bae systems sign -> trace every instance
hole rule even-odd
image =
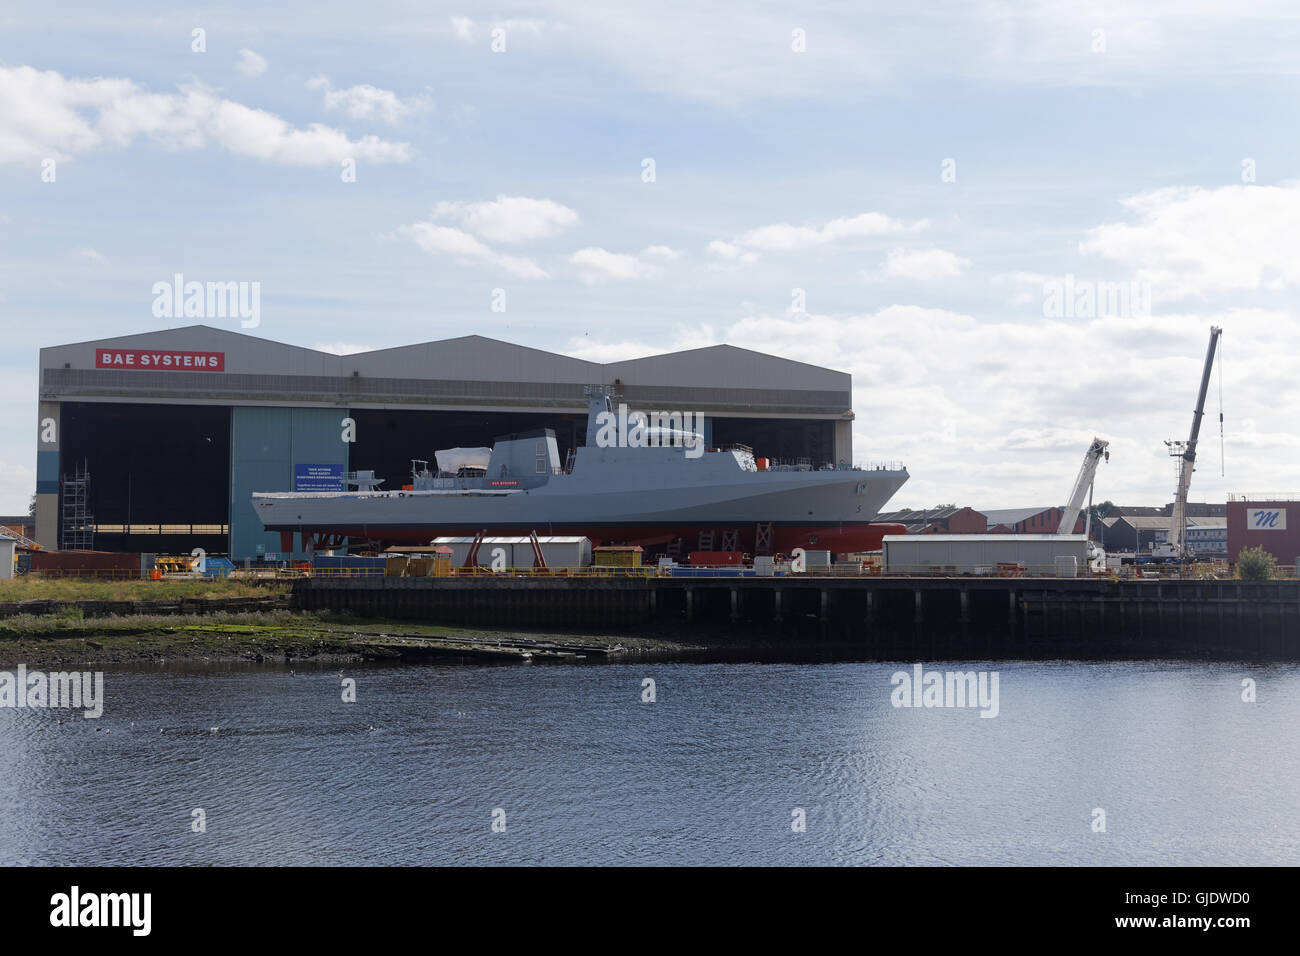
[[[1246,526],[1248,530],[1286,530],[1286,513],[1285,509],[1255,508],[1246,509]]]
[[[183,352],[148,350],[96,349],[95,367],[119,369],[224,371],[224,352]]]

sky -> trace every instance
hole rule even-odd
[[[912,476],[891,506],[1033,507],[1064,502],[1092,437],[1112,443],[1096,480],[1097,500],[1159,505],[1171,500],[1176,470],[1163,441],[1186,438],[1211,324],[1224,329],[1191,498],[1298,490],[1300,217],[1300,9],[1291,4],[1121,3],[510,3],[324,3],[69,4],[0,6],[0,513],[24,513],[34,488],[38,348],[194,323],[155,317],[153,283],[172,279],[260,284],[259,337],[343,353],[477,334],[602,362],[724,342],[852,373],[856,458],[904,461]]]

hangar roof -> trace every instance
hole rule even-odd
[[[719,345],[610,363],[598,363],[476,335],[343,355],[282,343],[226,329],[198,325],[43,348],[40,353],[42,399],[97,401],[199,401],[235,404],[316,404],[361,407],[585,407],[582,384],[619,384],[628,403],[660,401],[664,406],[791,416],[847,416],[851,407],[850,374],[728,345]],[[220,367],[192,367],[181,352],[220,356]]]

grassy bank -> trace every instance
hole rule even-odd
[[[515,630],[483,630],[290,612],[276,611],[253,613],[219,613],[204,615],[140,615],[85,618],[73,615],[20,615],[0,620],[0,667],[66,665],[82,663],[120,664],[186,661],[322,662],[466,660],[528,660],[596,658],[643,653],[670,653],[684,647],[672,641],[605,635],[546,634]]]
[[[0,668],[88,664],[142,664],[235,661],[270,663],[463,660],[467,661],[608,659],[616,656],[671,655],[689,646],[653,637],[536,632],[519,629],[481,629],[344,617],[327,611],[316,613],[276,609],[175,614],[109,614],[100,609],[71,606],[42,614],[22,613],[0,618]],[[212,600],[287,596],[289,584],[271,581],[264,585],[224,580],[164,581],[29,577],[0,582],[0,603],[36,600],[67,602]]]
[[[222,579],[158,580],[62,577],[43,577],[27,575],[12,580],[0,580],[0,603],[33,600],[75,601],[80,600],[113,600],[120,601],[143,600],[173,601],[184,599],[209,599],[271,596],[288,593],[288,582],[270,581],[256,584],[245,581]]]

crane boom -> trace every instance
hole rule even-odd
[[[1103,456],[1109,457],[1108,442],[1095,437],[1086,453],[1068,503],[1065,507],[1061,522],[1057,530],[1057,534],[1072,534],[1086,496],[1091,488],[1098,465]]]
[[[1221,327],[1212,326],[1189,437],[1186,442],[1166,442],[1172,456],[1180,458],[1178,479],[1172,509],[1169,542],[1175,557],[1182,559],[1187,557],[1186,528],[1186,511],[1191,479],[1194,470],[1198,438],[1217,344],[1222,332]]]

